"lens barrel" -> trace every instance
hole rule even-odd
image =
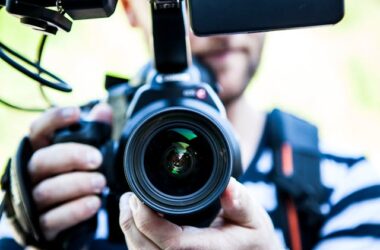
[[[233,138],[229,129],[221,120],[219,115],[215,112],[210,111],[204,112],[200,110],[181,107],[170,107],[144,117],[133,130],[125,148],[124,169],[127,180],[131,189],[147,206],[169,218],[176,223],[198,225],[202,224],[206,226],[219,210],[219,197],[226,187],[230,178],[236,154]]]

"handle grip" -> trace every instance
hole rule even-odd
[[[102,122],[90,121],[92,122],[82,120],[67,127],[57,130],[53,137],[52,142],[53,144],[60,143],[73,142],[91,145],[103,151],[107,150],[102,150],[111,137],[111,125]],[[93,239],[97,223],[97,218],[95,215],[94,217],[75,226],[61,233],[58,237],[59,240],[63,240],[69,242],[65,247],[65,249],[78,249]],[[102,152],[103,156],[104,152]]]
[[[111,137],[111,126],[108,124],[103,122],[91,121],[92,122],[82,120],[77,123],[71,125],[62,129],[57,130],[52,140],[53,144],[60,143],[70,142],[74,142],[86,144],[99,148],[107,142]]]

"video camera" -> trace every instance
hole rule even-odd
[[[193,63],[189,53],[188,30],[186,23],[186,9],[188,9],[192,27],[195,34],[204,35],[245,32],[252,32],[336,23],[343,17],[343,0],[259,0],[255,1],[245,0],[150,0],[152,18],[154,62],[147,65],[138,76],[137,88],[124,83],[108,86],[110,104],[128,102],[128,109],[123,118],[125,122],[119,135],[111,140],[111,126],[102,123],[83,121],[55,132],[53,143],[72,142],[86,143],[98,147],[101,151],[105,160],[100,171],[106,176],[111,195],[118,196],[129,189],[148,206],[175,223],[199,226],[208,226],[220,210],[219,197],[227,186],[230,176],[238,177],[241,173],[240,151],[233,132],[227,120],[223,105],[217,95],[217,86],[211,72],[198,62]],[[70,249],[76,248],[70,242],[79,230],[89,232],[89,221],[68,234],[64,233],[53,243],[46,241],[39,227],[37,212],[31,197],[30,181],[26,172],[27,163],[33,153],[29,142],[26,137],[22,142],[15,157],[8,166],[2,181],[2,187],[6,192],[5,209],[25,244],[30,245]],[[69,15],[73,20],[110,16],[115,10],[116,0],[8,0],[4,2],[0,1],[0,5],[6,6],[6,11],[19,17],[21,22],[47,33],[54,34],[60,29],[70,32],[71,22],[65,15]],[[58,78],[59,83],[48,83],[65,91],[70,91],[70,87]],[[2,50],[7,47],[0,47],[0,57],[9,62]],[[39,81],[40,77],[29,72],[28,75]],[[25,75],[28,70],[18,67]]]

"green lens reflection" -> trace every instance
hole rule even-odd
[[[190,141],[198,137],[197,136],[192,130],[191,130],[183,128],[175,128],[170,130],[173,131],[181,135],[186,138],[186,139]]]
[[[154,135],[148,144],[144,156],[144,161],[145,171],[150,182],[160,191],[170,195],[187,195],[193,193],[204,185],[210,177],[213,165],[212,149],[209,142],[203,134],[195,128],[191,128],[183,126],[172,126],[165,129],[162,129]]]

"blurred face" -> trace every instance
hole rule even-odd
[[[226,105],[240,97],[257,69],[260,59],[264,38],[264,34],[244,34],[224,36],[201,37],[197,37],[190,31],[190,41],[192,54],[197,57],[212,69],[221,87],[220,98]],[[151,29],[150,19],[149,4],[148,0],[122,0],[132,25],[142,28],[148,37]]]
[[[220,97],[225,104],[227,104],[235,100],[241,96],[250,80],[257,69],[260,58],[264,38],[262,34],[245,34],[224,36],[204,37],[197,37],[191,34],[190,37],[192,53],[197,56],[207,65],[213,70],[219,83],[221,88]]]

